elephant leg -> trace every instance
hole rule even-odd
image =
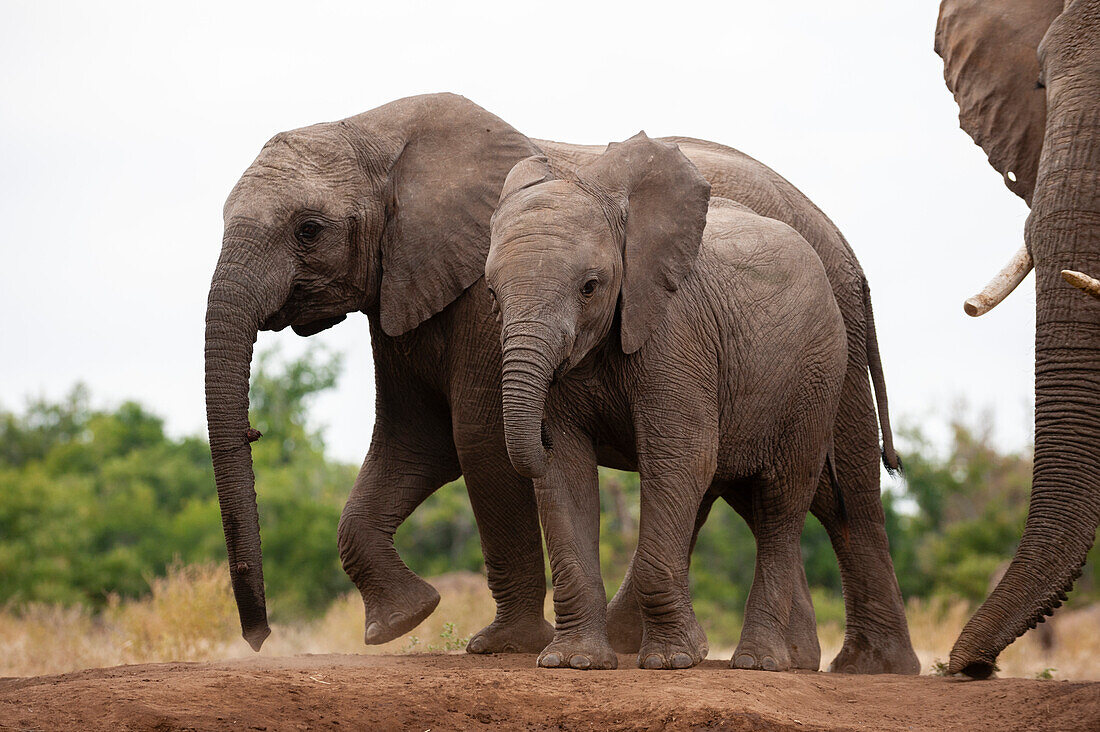
[[[365,609],[364,643],[371,645],[388,642],[412,630],[434,610],[440,599],[437,591],[408,568],[397,553],[392,541],[395,531],[417,506],[443,484],[457,478],[460,472],[448,431],[441,431],[429,415],[422,415],[415,429],[417,437],[402,440],[397,436],[402,433],[377,422],[371,448],[362,466],[341,516],[338,529],[339,549],[343,568],[361,593]]]
[[[843,648],[829,666],[830,671],[849,673],[878,673],[919,674],[920,665],[911,645],[903,600],[891,560],[880,491],[878,428],[866,369],[849,368],[836,420],[834,451],[844,506],[842,512],[826,476],[822,477],[811,510],[827,530],[839,563],[846,611],[846,627]]]
[[[805,573],[800,547],[793,588],[791,608],[786,630],[786,644],[792,668],[817,671],[820,667],[821,650],[817,632],[816,617]],[[758,537],[758,529],[752,506],[751,493],[747,491],[730,489],[723,493],[723,498],[743,518],[755,537]]]
[[[781,671],[791,668],[793,661],[789,646],[789,628],[792,609],[795,605],[795,589],[799,581],[805,582],[799,541],[812,494],[813,479],[788,476],[762,480],[751,492],[751,510],[757,546],[754,578],[746,604],[745,617],[740,640],[730,665],[735,668]]]
[[[644,457],[640,456],[641,504],[638,545],[631,568],[632,579],[643,616],[643,632],[638,657],[639,667],[649,669],[682,669],[698,665],[708,654],[707,638],[695,616],[691,601],[688,579],[692,543],[700,522],[699,507],[712,480],[716,463],[714,446],[707,450],[705,444],[661,445]]]
[[[545,533],[554,588],[555,632],[553,640],[540,654],[537,665],[548,668],[609,669],[617,668],[617,658],[607,638],[605,611],[607,599],[601,577],[599,559],[599,503],[597,465],[593,446],[586,438],[576,434],[560,434],[554,430],[554,457],[546,474],[534,482],[539,513]]]
[[[607,607],[607,623],[609,639],[616,652],[625,654],[638,653],[641,647],[643,618],[641,606],[637,598],[632,569],[633,563],[628,568],[618,591]],[[693,551],[700,529],[706,521],[719,493],[712,490],[705,494],[699,507],[689,549]]]
[[[489,587],[496,603],[496,616],[490,624],[473,635],[465,650],[471,653],[539,653],[553,638],[553,628],[545,619],[546,576],[538,512],[532,483],[515,471],[508,457],[503,429],[499,367],[485,362],[482,354],[468,354],[462,379],[452,384],[452,424],[453,436],[479,532]]]
[[[539,653],[552,639],[555,632],[544,616],[546,584],[540,529],[534,491],[530,481],[520,476],[513,470],[502,443],[500,449],[486,453],[484,446],[470,453],[460,446],[460,458],[471,502],[478,525],[490,588],[496,603],[496,615],[492,623],[473,635],[466,648],[469,653]]]

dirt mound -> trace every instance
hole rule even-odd
[[[0,679],[0,728],[105,730],[170,729],[408,729],[412,730],[478,728],[492,724],[514,729],[576,729],[875,730],[1009,729],[1022,730],[1100,730],[1100,684],[1010,679],[976,682],[942,678],[735,671],[716,661],[688,671],[643,671],[632,668],[632,657],[620,657],[621,670],[605,672],[554,671],[534,669],[534,656],[422,655],[402,656],[307,656],[214,663],[151,664],[87,670],[58,676]]]

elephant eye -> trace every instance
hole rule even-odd
[[[585,282],[581,289],[581,294],[586,297],[591,296],[594,292],[598,283],[598,281],[595,277]]]
[[[313,219],[304,221],[298,225],[295,231],[295,238],[300,242],[304,244],[309,244],[313,243],[322,231],[323,225],[319,222]]]

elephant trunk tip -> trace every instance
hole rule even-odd
[[[998,668],[995,663],[983,660],[965,661],[961,659],[957,660],[953,654],[949,667],[949,673],[954,674],[961,673],[974,679],[978,680],[982,680],[990,678]]]
[[[949,674],[963,674],[975,679],[989,679],[998,669],[996,660],[1002,650],[1030,629],[1045,621],[1067,598],[1076,580],[1081,575],[1085,559],[1083,555],[1078,563],[1073,564],[1068,577],[1064,582],[1055,582],[1052,590],[1046,590],[1027,613],[1020,614],[1004,603],[1013,581],[1009,574],[1019,572],[1015,560],[991,595],[970,619],[952,648],[948,668]],[[1091,545],[1084,548],[1086,556]]]
[[[244,638],[255,652],[259,652],[264,642],[271,635],[271,630],[266,620],[261,623],[245,629],[242,634]]]

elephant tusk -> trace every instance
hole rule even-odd
[[[970,317],[978,317],[992,309],[1007,297],[1023,280],[1033,267],[1033,262],[1025,244],[1015,254],[999,273],[995,275],[981,292],[966,300],[964,304],[964,310]]]
[[[1061,273],[1064,279],[1069,283],[1092,295],[1093,297],[1100,298],[1100,280],[1097,279],[1083,273],[1071,270],[1063,270]]]

